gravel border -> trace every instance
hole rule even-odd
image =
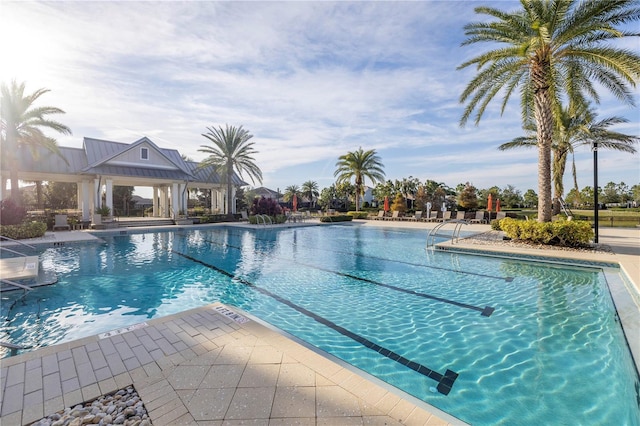
[[[90,424],[96,424],[101,426],[112,425],[137,426],[153,426],[142,401],[132,385],[127,387],[105,395],[93,400],[63,410],[43,418],[31,424],[31,426],[78,426]]]

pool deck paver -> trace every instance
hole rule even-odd
[[[55,412],[130,385],[136,388],[154,425],[195,425],[202,426],[251,424],[262,425],[432,425],[465,424],[457,419],[408,395],[329,355],[280,332],[234,307],[228,307],[250,320],[242,324],[214,310],[220,303],[150,320],[143,327],[108,337],[93,336],[48,347],[0,360],[0,425],[28,424]],[[636,288],[640,290],[640,229],[605,229],[600,231],[600,242],[611,246],[613,254],[571,254],[583,259],[602,260],[619,263]],[[69,242],[96,239],[86,232],[70,231],[47,236],[42,242]],[[366,225],[428,228],[431,224],[404,222],[387,222],[369,221]],[[529,248],[526,253],[552,257],[567,256],[562,252]],[[483,232],[490,229],[487,225],[473,225],[472,230]]]
[[[326,354],[313,350],[266,326],[240,310],[230,308],[250,321],[241,324],[215,310],[219,303],[148,321],[146,326],[128,332],[107,337],[93,336],[41,349],[2,360],[2,403],[0,407],[0,425],[28,424],[59,410],[87,401],[131,384],[136,388],[155,426],[180,424],[193,425],[262,424],[266,425],[307,424],[344,425],[348,424],[427,425],[462,424],[442,413],[444,420],[428,411],[423,404],[410,402],[402,393],[362,376],[359,371]],[[153,357],[146,348],[152,348]]]

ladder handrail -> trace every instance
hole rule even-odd
[[[459,239],[459,235],[462,225],[468,225],[469,221],[462,219],[450,219],[440,223],[429,232],[427,239],[426,246],[429,247],[434,245],[434,239],[438,234],[439,230],[446,225],[451,223],[455,223],[455,226],[451,235],[451,242],[452,244]]]
[[[27,257],[29,256],[25,254],[8,248],[0,246],[0,250],[4,250],[12,253],[22,257]]]
[[[13,239],[2,235],[0,235],[0,243],[5,240],[22,245],[32,249],[36,249],[35,247],[31,245],[18,240]]]
[[[7,279],[2,279],[0,282],[6,283],[10,285],[30,291],[34,289],[33,288],[26,285],[21,284]]]

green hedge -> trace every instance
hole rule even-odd
[[[44,236],[47,229],[47,224],[40,222],[25,222],[19,225],[10,225],[0,226],[0,235],[17,240],[21,239],[36,238]]]
[[[346,214],[353,217],[353,219],[367,219],[369,215],[369,213],[365,211],[350,211]]]
[[[533,243],[542,244],[555,245],[567,247],[576,247],[588,245],[594,239],[594,232],[589,221],[571,221],[561,220],[550,222],[541,223],[531,220],[527,221],[517,220],[510,218],[506,218],[499,221],[499,227],[504,231],[506,236],[514,240],[524,241]]]
[[[321,222],[329,222],[327,223],[336,222],[340,222],[351,221],[353,220],[353,216],[346,214],[348,215],[342,215],[326,216],[322,216],[320,219]]]

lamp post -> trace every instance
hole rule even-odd
[[[598,190],[598,179],[597,156],[597,149],[598,147],[597,142],[593,142],[593,147],[592,145],[593,153],[593,157],[594,167],[593,165],[594,173],[594,234],[594,243],[598,244],[599,230],[599,222]]]

